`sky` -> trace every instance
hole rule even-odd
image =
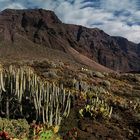
[[[0,0],[0,10],[3,10],[7,8],[16,9],[21,9],[32,8],[30,9],[38,8],[42,8],[48,10],[53,10],[56,14],[61,20],[62,22],[66,23],[82,25],[88,27],[93,28],[97,27],[103,30],[110,35],[115,36],[122,36],[133,42],[138,43],[140,43],[140,0]]]

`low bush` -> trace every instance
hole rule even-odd
[[[95,71],[94,73],[93,71],[93,76],[100,78],[104,78],[105,77],[104,74],[103,74],[100,72]]]
[[[28,123],[25,119],[13,120],[9,120],[4,118],[0,118],[0,140],[61,140],[60,136],[57,134],[59,130],[59,126],[53,126],[49,128],[44,124],[38,124],[38,126],[35,122],[30,125]]]
[[[110,81],[106,80],[104,80],[100,83],[108,89],[110,89],[111,85]]]
[[[27,121],[24,119],[13,120],[9,120],[4,118],[0,118],[0,128],[1,134],[3,133],[7,133],[7,137],[13,138],[17,138],[21,139],[27,136],[29,132],[29,127],[31,126],[29,126]]]

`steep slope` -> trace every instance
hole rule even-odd
[[[0,13],[0,58],[2,59],[7,58],[12,59],[16,58],[17,59],[22,58],[31,59],[35,58],[39,59],[48,57],[50,50],[51,52],[50,58],[55,57],[61,53],[61,56],[68,56],[70,60],[92,67],[99,69],[105,69],[102,71],[106,71],[110,70],[100,65],[103,65],[114,70],[121,71],[140,71],[140,50],[137,44],[130,42],[124,38],[114,37],[109,36],[101,30],[94,28],[95,29],[90,29],[82,26],[65,24],[61,22],[53,12],[40,9],[30,10],[14,10],[6,9]],[[77,51],[80,55],[73,53],[73,52]],[[91,65],[90,61],[94,62]],[[52,54],[54,50],[56,53]],[[75,51],[69,51],[74,50]]]

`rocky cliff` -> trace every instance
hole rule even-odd
[[[101,67],[101,69],[107,67],[114,70],[123,72],[126,71],[140,71],[140,44],[133,43],[122,37],[114,37],[110,36],[103,31],[99,29],[95,28],[87,28],[82,26],[67,24],[62,23],[55,14],[54,12],[41,9],[18,10],[6,9],[0,13],[0,59],[5,59],[7,58],[12,59],[16,58],[17,59],[21,57],[23,58],[25,57],[30,59],[30,57],[47,57],[45,52],[46,48],[51,50],[55,50],[57,56],[57,52],[64,54],[63,60],[65,57],[65,55],[69,55],[70,60],[72,58],[79,63],[90,66],[91,63],[93,67]]]

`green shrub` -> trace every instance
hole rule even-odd
[[[140,76],[139,75],[135,75],[136,82],[140,82]]]
[[[94,86],[92,89],[94,93],[95,91],[96,95],[105,94],[106,94],[106,90],[102,87]]]
[[[106,80],[104,80],[100,83],[108,89],[110,89],[111,85],[110,81]]]
[[[48,72],[43,73],[45,74],[43,75],[48,78],[53,78],[54,79],[58,78],[58,76],[56,72],[57,71],[52,70]]]
[[[100,78],[104,78],[105,77],[104,74],[103,74],[100,72],[95,71],[94,73],[93,71],[93,76]]]
[[[60,136],[58,135],[59,127],[59,126],[52,127],[48,128],[47,125],[43,124],[41,124],[37,125],[35,122],[30,125],[29,125],[25,119],[14,120],[9,120],[4,118],[0,118],[0,140],[10,140],[12,138],[16,140],[30,140],[28,139],[35,140],[33,139],[40,140],[61,140]]]
[[[27,121],[24,119],[13,120],[9,120],[4,118],[0,118],[0,130],[2,131],[6,131],[9,135],[11,137],[22,138],[27,136],[29,132],[29,127],[31,126],[29,126]]]
[[[135,121],[140,121],[140,113],[136,113],[138,114],[134,114],[133,117],[134,117]]]
[[[43,124],[37,125],[34,123],[32,123],[30,130],[29,140],[30,139],[45,140],[61,140],[60,136],[58,134],[59,126],[51,127],[48,128],[47,125]]]

